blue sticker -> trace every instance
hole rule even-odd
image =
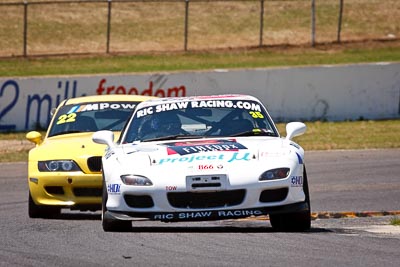
[[[120,194],[120,190],[121,184],[108,184],[107,187],[107,192],[110,194]]]
[[[301,156],[296,152],[296,154],[298,158],[299,164],[303,164],[303,160]]]
[[[303,176],[292,176],[291,179],[291,186],[296,187],[301,187],[303,184]]]

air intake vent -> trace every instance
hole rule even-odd
[[[259,201],[264,203],[269,202],[276,202],[285,200],[288,194],[288,188],[278,188],[280,189],[275,189],[265,190],[261,193]]]
[[[91,172],[101,172],[102,167],[101,160],[101,156],[96,156],[88,158],[87,163],[88,167]]]
[[[45,189],[47,192],[48,193],[54,195],[64,195],[64,191],[63,187],[59,186],[46,186]]]
[[[154,206],[154,203],[152,198],[150,197],[152,196],[144,195],[140,196],[134,195],[125,195],[124,198],[127,205],[133,208],[150,208]]]

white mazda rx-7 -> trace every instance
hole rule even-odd
[[[311,225],[310,202],[303,148],[293,141],[293,137],[303,134],[307,126],[299,121],[286,124],[286,137],[281,136],[264,105],[255,97],[247,95],[212,95],[174,98],[161,98],[145,101],[137,105],[116,143],[112,131],[99,131],[93,134],[93,140],[98,143],[107,145],[102,161],[103,173],[102,214],[102,226],[105,231],[127,231],[135,220],[156,220],[166,222],[218,220],[268,215],[273,229],[280,231],[308,231]]]

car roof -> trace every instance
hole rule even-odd
[[[240,94],[219,94],[217,95],[207,95],[197,96],[175,97],[170,97],[158,98],[150,99],[146,101],[139,104],[141,106],[151,106],[166,103],[176,102],[187,101],[194,101],[215,100],[250,100],[260,102],[256,97],[250,95]]]
[[[150,96],[136,95],[115,94],[111,94],[109,95],[98,95],[84,96],[67,99],[62,102],[61,105],[73,104],[77,104],[89,102],[95,102],[114,101],[125,101],[129,102],[132,101],[136,101],[140,102],[155,98],[157,97]]]

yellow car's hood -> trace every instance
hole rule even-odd
[[[92,131],[87,133],[83,133],[67,134],[65,135],[47,138],[39,145],[34,148],[30,151],[30,159],[40,160],[63,159],[72,159],[78,161],[94,156],[102,156],[106,147],[105,145],[97,144],[92,141]],[[115,133],[117,139],[120,133]]]

